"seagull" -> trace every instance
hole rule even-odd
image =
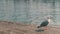
[[[43,21],[42,22],[39,26],[36,27],[39,28],[46,27],[45,31],[46,29],[47,31],[47,27],[48,25],[51,21],[51,16],[45,17],[45,20]]]

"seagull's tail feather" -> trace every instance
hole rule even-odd
[[[41,26],[37,26],[37,28],[41,28]]]

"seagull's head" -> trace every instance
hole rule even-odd
[[[53,16],[49,15],[45,18],[49,19],[53,19]]]
[[[48,16],[46,19],[49,21],[47,22],[52,22],[50,21],[54,18],[52,16]]]
[[[48,22],[52,22],[51,21],[55,22],[55,18],[53,16],[49,15],[45,17],[45,21],[46,19]]]

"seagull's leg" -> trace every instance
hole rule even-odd
[[[45,25],[44,30],[48,30],[48,27],[46,26]]]

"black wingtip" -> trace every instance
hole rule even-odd
[[[37,26],[37,28],[40,28],[40,26]]]

